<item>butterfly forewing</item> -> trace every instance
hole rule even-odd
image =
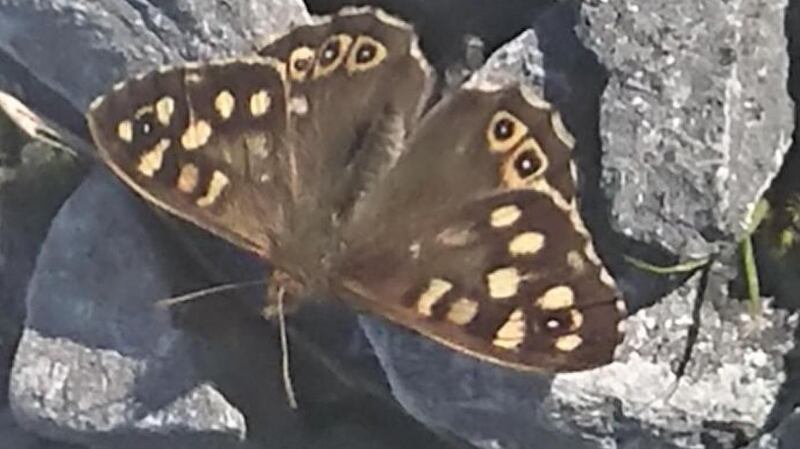
[[[347,209],[355,193],[369,187],[365,174],[385,170],[402,149],[405,137],[413,128],[427,98],[431,79],[430,69],[418,49],[415,34],[409,25],[372,9],[349,8],[336,15],[317,19],[314,24],[300,26],[261,49],[258,54],[286,60],[288,81],[291,85],[290,107],[293,113],[289,131],[292,141],[285,149],[296,162],[297,179],[292,183],[302,222],[316,219],[304,213],[305,209]],[[339,214],[341,210],[325,210],[321,215]]]
[[[620,337],[617,328],[625,309],[613,280],[594,250],[589,233],[578,214],[570,158],[571,139],[555,111],[532,95],[516,87],[490,90],[464,89],[445,101],[426,116],[410,141],[410,147],[384,182],[358,206],[350,232],[344,232],[349,251],[343,258],[337,278],[342,280],[342,293],[357,305],[380,314],[453,347],[482,358],[523,369],[546,371],[566,371],[584,369],[610,362]]]
[[[94,102],[88,114],[89,125],[99,152],[113,170],[135,190],[157,205],[243,247],[262,254],[268,254],[273,235],[279,232],[287,195],[280,183],[281,164],[276,155],[286,133],[287,121],[283,64],[266,58],[252,58],[244,60],[216,62],[205,66],[188,65],[155,71],[119,85],[110,93]]]

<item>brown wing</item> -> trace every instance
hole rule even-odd
[[[495,91],[463,89],[428,114],[411,140],[409,149],[382,183],[356,206],[354,216],[343,237],[346,249],[339,264],[340,293],[353,304],[393,320],[456,349],[490,361],[522,369],[554,372],[585,369],[609,362],[620,337],[617,327],[625,309],[613,280],[592,247],[591,238],[578,213],[570,157],[571,138],[556,113],[546,103],[515,87]]]
[[[154,204],[242,247],[264,255],[269,254],[273,239],[283,227],[288,194],[276,180],[280,167],[277,155],[287,131],[285,68],[279,61],[267,58],[249,58],[239,60],[217,61],[203,66],[194,64],[155,71],[118,85],[109,93],[93,102],[88,113],[89,126],[100,154],[114,172],[136,191]]]
[[[287,147],[294,164],[289,181],[297,206],[296,226],[313,227],[317,220],[329,220],[331,215],[344,216],[355,198],[384,170],[396,160],[397,154],[403,150],[407,132],[414,127],[428,95],[432,73],[418,49],[416,36],[409,25],[378,10],[370,8],[346,8],[336,15],[317,18],[313,24],[301,26],[260,50],[258,54],[286,61],[290,95],[290,142]]]

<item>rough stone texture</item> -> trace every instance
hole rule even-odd
[[[8,386],[11,365],[26,314],[24,295],[34,267],[35,260],[52,218],[60,205],[79,181],[79,171],[69,156],[38,143],[26,142],[4,115],[0,114],[0,446],[24,449],[61,448],[67,445],[50,442],[26,432],[17,425],[7,405]]]
[[[785,88],[788,77],[788,57],[784,26],[787,1],[763,0],[703,1],[641,0],[586,0],[582,7],[584,40],[608,70],[608,84],[601,101],[600,126],[604,149],[602,184],[611,199],[612,222],[621,232],[635,239],[658,245],[685,257],[710,254],[716,241],[729,241],[742,234],[752,208],[776,173],[790,143],[793,128],[792,103]]]
[[[20,342],[12,374],[10,396],[12,408],[22,424],[42,435],[73,442],[96,443],[100,433],[108,443],[147,434],[154,428],[176,434],[200,435],[198,429],[208,433],[202,441],[192,441],[198,447],[213,447],[222,440],[230,444],[243,438],[246,429],[242,415],[217,392],[200,382],[188,356],[189,337],[172,328],[168,310],[153,307],[153,300],[171,296],[170,271],[165,269],[159,242],[149,234],[147,220],[129,220],[140,206],[122,186],[108,178],[105,173],[96,172],[63,207],[53,225],[37,261],[37,267],[28,289],[26,330]],[[135,278],[137,287],[119,288]],[[152,398],[159,398],[166,404],[151,404]]]
[[[39,435],[101,447],[249,447],[450,447],[383,409],[358,400],[336,409],[313,407],[344,387],[330,384],[320,367],[305,362],[293,351],[297,387],[304,410],[302,420],[287,412],[278,373],[279,356],[272,328],[243,317],[237,304],[208,299],[173,312],[174,317],[150,307],[154,300],[199,287],[186,273],[195,266],[156,230],[157,223],[120,185],[95,173],[71,200],[53,226],[28,294],[28,327],[14,368],[13,401],[18,420]],[[397,399],[414,417],[436,430],[457,435],[481,448],[583,447],[728,447],[751,440],[773,410],[785,375],[781,358],[792,341],[793,319],[767,308],[762,323],[750,333],[741,305],[730,299],[721,276],[716,276],[710,302],[701,307],[699,339],[685,377],[671,398],[672,370],[681,358],[690,325],[696,278],[654,307],[642,310],[628,322],[629,334],[614,364],[591,372],[553,376],[524,375],[478,362],[370,316],[360,320]],[[92,97],[125,74],[166,62],[232,52],[246,48],[254,26],[275,23],[258,19],[257,3],[270,11],[269,17],[305,17],[294,3],[182,1],[160,8],[148,2],[87,2],[0,0],[0,50],[81,111]],[[639,160],[627,153],[644,144],[628,133],[611,143],[598,129],[598,112],[607,110],[603,70],[570,31],[578,19],[578,3],[564,1],[534,21],[533,28],[492,56],[489,70],[543,84],[546,97],[564,111],[565,120],[577,137],[583,211],[605,257],[619,252],[600,188],[600,161]],[[357,368],[359,376],[344,382],[380,397],[386,390],[351,315],[325,306],[294,318],[295,330],[324,335],[314,344],[343,359],[325,361],[326,368]],[[726,210],[720,219],[689,213],[709,201],[700,190],[689,200],[683,183],[672,183],[676,197],[687,198],[685,208],[659,222],[645,213],[639,225],[648,232],[669,226],[686,241],[661,237],[674,252],[705,252],[708,248],[708,223],[735,223]],[[614,270],[635,310],[676,282],[652,286],[621,265]],[[781,414],[761,447],[800,444]],[[767,178],[730,192],[731,210],[745,210]],[[616,210],[610,218],[617,226],[639,211],[628,201],[616,201],[617,190],[606,190]],[[234,279],[246,279],[251,270],[218,255],[212,262],[237,273]],[[755,165],[778,153],[777,145],[757,153],[735,153]],[[628,67],[603,58],[610,77]],[[770,130],[751,126],[752,138],[768,141]],[[668,179],[674,165],[666,162],[652,169]],[[648,53],[628,65],[648,67],[653,61]],[[756,23],[747,27],[778,33],[781,27]],[[699,179],[714,179],[720,167],[712,165]],[[33,39],[27,29],[53,30]],[[252,17],[230,18],[238,11],[255,11]],[[350,424],[315,427],[321,422],[344,421]],[[608,29],[595,17],[591,28]],[[730,173],[741,173],[732,156]],[[644,231],[634,235],[654,244]],[[450,12],[440,21],[459,19]],[[228,19],[213,18],[224,9]],[[610,84],[607,91],[623,90]]]

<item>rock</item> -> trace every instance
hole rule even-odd
[[[188,357],[190,338],[172,327],[168,310],[154,306],[154,300],[171,296],[173,284],[158,242],[148,227],[156,222],[129,218],[142,213],[142,207],[125,188],[103,172],[95,171],[62,208],[51,228],[29,287],[26,329],[20,342],[12,372],[10,399],[16,418],[27,428],[57,440],[92,444],[100,434],[106,442],[121,441],[168,430],[180,441],[182,434],[197,447],[214,447],[222,441],[230,445],[242,439],[246,429],[243,416],[216,391],[201,381]]]
[[[714,252],[715,244],[731,242],[742,235],[754,206],[777,172],[790,143],[794,127],[792,102],[786,89],[789,65],[784,27],[787,2],[767,0],[751,1],[593,1],[582,3],[584,23],[580,30],[585,44],[595,52],[608,71],[608,83],[600,102],[600,134],[605,151],[602,161],[602,186],[610,199],[612,221],[617,230],[634,239],[662,247],[685,258],[702,256]]]

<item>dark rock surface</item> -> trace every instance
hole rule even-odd
[[[273,327],[259,321],[248,307],[262,296],[260,290],[209,298],[168,310],[153,307],[154,301],[215,283],[262,276],[261,265],[212,240],[188,243],[202,255],[200,264],[142,203],[100,168],[92,173],[55,218],[27,291],[26,327],[14,364],[10,396],[16,420],[32,433],[24,433],[0,411],[0,446],[43,447],[43,438],[94,447],[459,447],[459,443],[426,432],[386,401],[389,390],[412,416],[443,435],[454,434],[480,448],[569,447],[732,447],[753,441],[752,447],[799,447],[795,416],[774,412],[791,406],[778,401],[793,362],[783,360],[793,343],[794,317],[766,306],[756,323],[728,293],[729,266],[712,271],[707,301],[695,312],[699,274],[685,279],[645,277],[619,259],[630,236],[645,244],[645,254],[700,255],[731,245],[754,202],[777,169],[793,126],[786,84],[787,59],[780,2],[672,2],[535,2],[512,2],[488,15],[479,3],[385,1],[381,4],[418,24],[440,70],[462,63],[464,36],[478,36],[491,51],[529,25],[530,29],[493,54],[482,76],[517,76],[542,87],[545,96],[559,107],[577,139],[584,215],[637,313],[627,321],[628,333],[616,363],[590,372],[551,376],[521,374],[475,361],[371,316],[359,318],[366,340],[352,314],[335,306],[313,305],[292,319],[294,374],[302,413],[287,410],[280,375],[280,354]],[[117,79],[162,64],[248,50],[254,36],[281,30],[307,16],[300,2],[182,0],[165,5],[135,1],[0,0],[0,55],[25,70],[9,73],[0,66],[0,77],[23,87],[21,95],[53,117],[59,116],[17,73],[28,74],[78,112]],[[690,330],[699,316],[700,326],[687,372],[671,395]],[[712,29],[731,37],[722,59],[704,31]],[[314,1],[316,10],[334,9],[339,3]],[[644,306],[686,281],[654,307]],[[215,273],[196,276],[208,264],[218,267]],[[573,31],[574,26],[592,51],[586,49]],[[30,29],[49,30],[32,36]]]

